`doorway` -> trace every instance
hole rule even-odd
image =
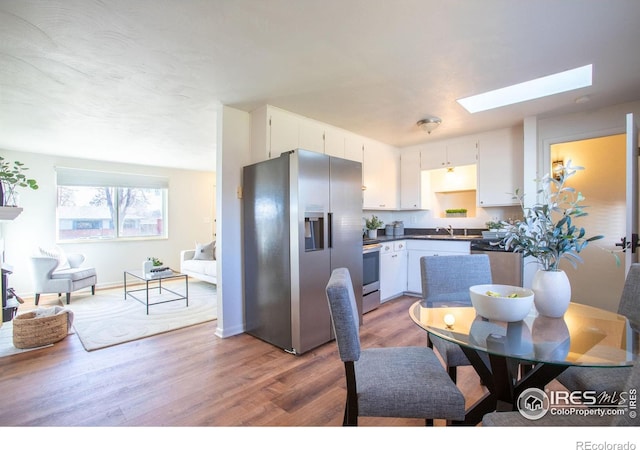
[[[570,186],[584,195],[585,199],[582,204],[587,206],[587,216],[576,219],[576,224],[586,229],[586,236],[603,235],[603,239],[592,242],[579,254],[585,261],[575,269],[568,261],[564,261],[559,265],[568,275],[572,288],[572,301],[605,309],[613,312],[617,310],[625,279],[624,257],[617,245],[625,234],[626,214],[626,179],[625,175],[626,159],[626,134],[618,134],[604,137],[554,144],[550,146],[551,162],[571,160],[573,165],[582,166],[586,170],[578,171],[569,181]],[[622,262],[618,265],[613,253],[617,254]]]

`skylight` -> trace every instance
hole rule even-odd
[[[510,86],[457,100],[468,112],[474,113],[543,97],[592,85],[592,64],[546,76]]]

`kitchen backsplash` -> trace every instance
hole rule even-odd
[[[476,212],[475,217],[434,217],[432,210],[403,211],[363,210],[363,229],[364,227],[364,219],[375,215],[387,225],[395,221],[403,221],[405,228],[427,228],[446,227],[450,225],[455,229],[464,228],[475,228],[484,229],[488,221],[515,219],[521,218],[522,214],[521,208],[517,206],[510,206],[506,207],[476,208]]]

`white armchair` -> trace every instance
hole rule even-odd
[[[62,293],[66,293],[66,304],[70,303],[71,292],[87,287],[91,287],[91,293],[95,296],[95,287],[97,280],[96,272],[94,268],[86,268],[80,267],[84,260],[84,256],[80,254],[70,254],[66,256],[69,267],[62,267],[58,268],[60,259],[50,256],[32,256],[31,258],[35,297],[35,305],[38,305],[40,294],[45,293],[58,293],[59,297]]]

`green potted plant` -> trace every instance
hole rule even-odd
[[[154,268],[159,268],[163,266],[163,262],[157,258],[155,257],[148,257],[146,261],[143,261],[142,267],[142,271],[144,275],[148,275],[152,272]]]
[[[466,217],[467,213],[467,209],[465,208],[458,208],[456,209],[445,209],[446,217]]]
[[[496,221],[492,220],[491,221],[487,221],[485,224],[486,226],[489,231],[497,231],[504,227],[503,226],[502,222],[495,220]]]
[[[29,169],[22,163],[18,161],[11,162],[7,161],[4,157],[0,156],[0,206],[17,206],[16,187],[27,187],[36,190],[38,187],[36,180],[28,178],[23,172]]]
[[[382,227],[385,224],[376,216],[372,214],[371,218],[365,218],[365,225],[368,232],[368,237],[374,240],[377,236],[377,229]]]
[[[523,253],[523,257],[531,256],[535,258],[540,266],[531,284],[535,294],[534,301],[539,314],[550,317],[561,317],[568,307],[571,296],[571,288],[567,276],[558,266],[562,259],[567,259],[576,269],[578,263],[583,263],[579,254],[590,242],[603,238],[602,234],[587,238],[585,229],[574,224],[574,219],[588,215],[581,204],[584,199],[581,193],[566,185],[567,180],[584,167],[574,166],[568,161],[557,178],[546,175],[539,181],[541,186],[537,193],[540,202],[526,208],[523,201],[524,197],[517,190],[514,196],[519,201],[523,211],[523,219],[512,223],[502,222],[506,234],[502,241],[505,249]]]
[[[163,262],[157,258],[155,257],[149,257],[148,260],[151,261],[154,267],[162,266],[163,264]]]

